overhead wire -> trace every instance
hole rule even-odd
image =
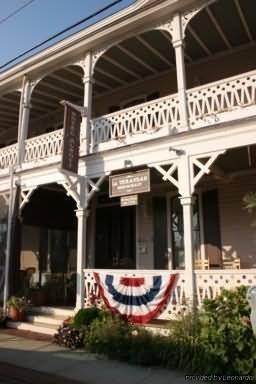
[[[20,12],[25,8],[32,4],[32,3],[36,1],[37,0],[30,0],[28,1],[24,4],[18,8],[16,9],[6,16],[4,18],[0,19],[0,25],[2,24],[19,13]]]
[[[95,17],[111,8],[119,3],[123,1],[124,0],[116,0],[114,1],[113,1],[109,4],[95,12],[73,24],[70,26],[51,36],[45,40],[37,44],[31,48],[23,52],[7,62],[0,66],[0,70],[1,70],[6,67],[23,57],[53,40],[74,28],[78,26]]]

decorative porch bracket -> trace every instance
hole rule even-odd
[[[39,186],[34,186],[36,187],[26,188],[21,188],[20,199],[19,209],[22,210],[27,203],[28,203],[31,196],[35,190]],[[9,190],[7,191],[1,192],[0,195],[4,199],[5,203],[8,207],[10,199],[10,192]]]
[[[103,182],[105,178],[110,173],[106,173],[98,178],[99,179],[95,182],[88,177],[79,175],[68,174],[65,172],[61,171],[63,175],[65,180],[58,183],[63,186],[66,191],[67,195],[72,197],[76,203],[78,209],[87,209],[90,202],[94,194],[100,190],[100,187]]]
[[[105,178],[110,173],[106,173],[98,178],[96,182],[89,178],[89,177],[68,173],[61,171],[64,177],[64,181],[59,182],[65,189],[68,195],[72,197],[76,203],[77,207],[76,214],[78,222],[77,231],[77,267],[76,290],[76,305],[75,310],[77,311],[84,307],[84,293],[85,289],[84,280],[84,269],[86,265],[86,253],[87,219],[89,215],[88,207],[91,200],[94,195],[99,189]]]
[[[198,182],[202,177],[204,174],[208,174],[211,172],[210,168],[211,166],[215,161],[218,157],[220,155],[225,153],[226,151],[225,150],[221,151],[218,151],[204,154],[200,155],[191,156],[190,158],[191,180],[191,190],[193,194],[195,187]],[[204,162],[202,162],[202,158],[203,159],[207,160]],[[196,172],[196,167],[200,171]]]
[[[178,172],[178,159],[177,159],[167,164],[169,166],[168,170],[166,170],[162,167],[166,164],[160,164],[150,165],[148,166],[155,168],[163,177],[161,178],[165,181],[168,181],[174,185],[177,189],[179,189]],[[173,176],[176,171],[177,173],[177,178],[176,178]]]

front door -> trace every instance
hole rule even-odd
[[[96,225],[95,248],[95,268],[107,268],[130,269],[135,268],[135,255],[136,251],[135,236],[135,229],[136,207],[128,207],[113,206],[109,207],[96,208]]]

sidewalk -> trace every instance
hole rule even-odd
[[[48,341],[42,340],[42,341],[27,339],[0,331],[0,362],[7,363],[45,373],[54,374],[63,378],[76,380],[84,384],[173,384],[171,383],[180,384],[188,383],[181,373],[160,369],[147,368],[139,367],[113,361],[109,361],[104,359],[99,359],[92,355],[81,351],[70,351],[55,345]]]

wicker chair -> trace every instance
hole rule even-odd
[[[224,259],[222,263],[223,270],[224,269],[240,269],[241,267],[240,262],[240,258],[234,258],[232,259]]]
[[[208,259],[198,259],[194,260],[194,268],[197,269],[206,270],[210,269],[210,264]]]

